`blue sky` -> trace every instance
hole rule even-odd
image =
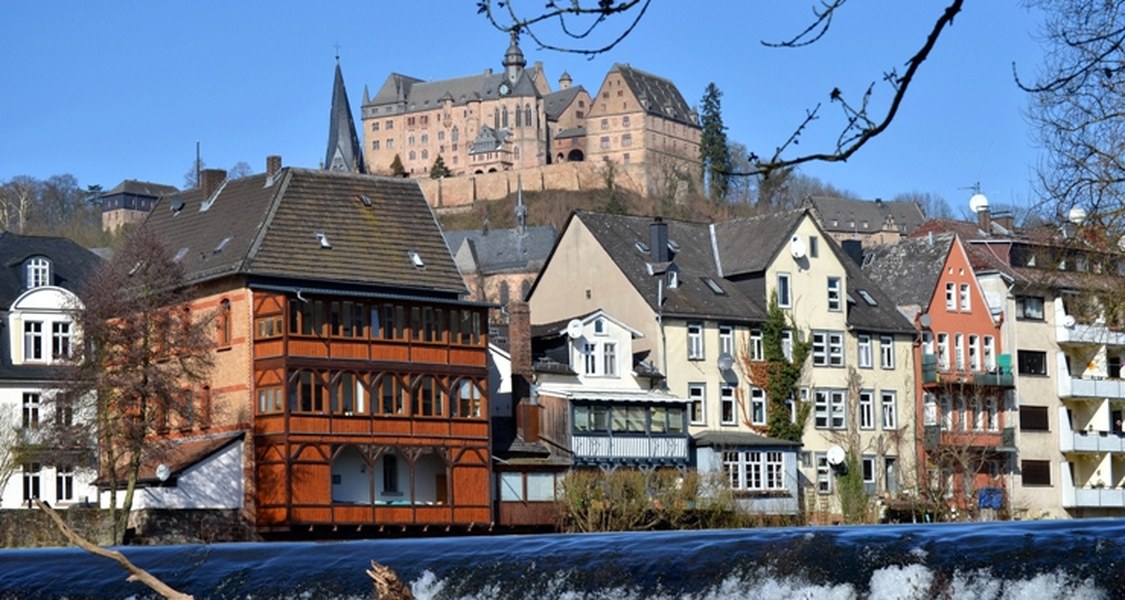
[[[316,167],[324,157],[336,44],[354,112],[358,115],[365,85],[373,94],[391,70],[430,80],[498,69],[508,39],[476,14],[473,0],[351,1],[78,1],[8,3],[0,17],[0,181],[24,174],[40,178],[70,172],[83,187],[98,183],[107,189],[128,178],[182,186],[199,140],[206,165],[226,168],[242,160],[260,172],[268,154],[281,154],[285,165]],[[722,109],[729,137],[764,155],[784,141],[810,108],[823,101],[823,114],[799,145],[802,151],[831,150],[840,122],[827,96],[835,86],[856,101],[870,83],[914,54],[946,2],[938,0],[852,2],[840,13],[827,39],[805,49],[767,49],[758,42],[786,37],[806,26],[814,0],[655,0],[636,30],[617,48],[593,59],[538,50],[526,39],[523,47],[529,62],[542,61],[553,88],[563,70],[593,93],[613,62],[623,62],[674,80],[690,105],[698,104],[709,81],[723,90]],[[866,198],[889,198],[908,190],[940,194],[959,212],[977,182],[993,202],[1028,202],[1038,154],[1024,115],[1028,98],[1013,84],[1012,62],[1022,74],[1033,75],[1041,58],[1033,17],[1018,0],[968,2],[921,71],[894,125],[845,164],[811,164],[801,171]],[[874,101],[884,107],[891,91],[877,85]],[[518,0],[534,8],[544,5],[541,0]]]

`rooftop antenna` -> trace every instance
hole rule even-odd
[[[335,58],[338,65],[340,58],[340,50],[341,46],[338,42],[334,44],[335,51],[336,49]]]
[[[197,189],[203,187],[200,180],[201,176],[201,157],[200,142],[198,139],[196,143],[195,176],[195,181]]]

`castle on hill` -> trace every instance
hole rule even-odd
[[[553,91],[540,61],[529,68],[514,33],[498,73],[489,68],[475,75],[430,81],[392,72],[372,98],[365,88],[362,106],[363,155],[366,171],[377,174],[399,174],[418,179],[432,205],[441,206],[503,197],[515,190],[517,178],[525,190],[552,189],[582,190],[604,187],[604,166],[610,162],[619,176],[616,186],[644,194],[664,185],[659,180],[662,174],[684,179],[684,174],[697,174],[701,130],[698,117],[672,81],[625,64],[614,64],[593,96],[564,71]],[[439,160],[449,169],[450,179],[430,180],[431,170]]]

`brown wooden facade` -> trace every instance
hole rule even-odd
[[[485,308],[441,299],[387,299],[255,289],[253,295],[254,498],[257,526],[266,531],[318,526],[439,527],[465,528],[491,523],[490,465]]]

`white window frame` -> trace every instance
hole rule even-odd
[[[32,289],[49,285],[51,280],[50,278],[51,264],[49,260],[43,257],[35,257],[28,260],[27,265],[27,288]]]
[[[974,372],[980,372],[982,368],[980,345],[980,336],[973,334],[968,334],[968,358],[970,370]]]
[[[22,427],[26,430],[35,430],[40,427],[41,421],[42,398],[40,393],[34,392],[24,392],[22,395]]]
[[[959,288],[960,312],[971,312],[971,300],[970,287],[968,283],[961,283]]]
[[[767,404],[765,390],[756,386],[750,386],[750,393],[751,422],[755,425],[765,425],[767,421]]]
[[[24,346],[23,351],[24,357],[24,361],[41,361],[45,360],[44,352],[45,346],[43,335],[43,321],[24,321],[23,334],[24,332]]]
[[[945,287],[946,305],[946,309],[951,312],[956,311],[957,306],[956,301],[956,293],[955,284],[951,282],[947,282]]]
[[[738,421],[737,400],[736,402],[735,386],[723,382],[720,386],[720,425],[737,425]]]
[[[970,405],[972,414],[973,431],[977,432],[981,432],[985,430],[986,425],[985,421],[984,404],[982,400],[979,396],[974,396],[971,401]]]
[[[764,360],[763,335],[761,329],[751,329],[749,337],[749,353],[751,361],[759,361]]]
[[[618,373],[617,364],[616,342],[605,342],[601,344],[602,354],[603,375],[609,377],[616,377]]]
[[[52,324],[52,359],[67,360],[73,357],[73,328],[71,322],[67,321],[54,321]]]
[[[776,291],[777,293],[778,306],[781,308],[791,308],[792,304],[792,280],[789,273],[777,273]]]
[[[731,325],[719,325],[718,330],[719,334],[720,354],[725,353],[733,357],[735,356],[734,351],[734,327]]]
[[[858,407],[859,429],[870,430],[875,429],[874,412],[874,390],[860,390]]]
[[[814,390],[814,425],[816,429],[844,429],[846,425],[846,391],[842,389],[819,388]]]
[[[965,342],[964,335],[959,332],[954,334],[955,370],[960,371],[965,369]]]
[[[861,334],[857,336],[857,367],[862,368],[873,368],[872,340],[870,335],[866,334]]]
[[[923,396],[923,408],[924,426],[935,426],[939,424],[939,411],[936,399],[933,394],[926,392]]]
[[[954,405],[952,397],[947,394],[943,394],[939,400],[940,409],[941,427],[943,431],[953,431],[953,419]]]
[[[597,344],[590,342],[584,343],[582,352],[584,361],[584,375],[591,376],[596,375],[597,371]]]
[[[840,277],[829,276],[827,279],[827,302],[829,311],[838,311],[842,310],[841,294],[842,286],[842,281]]]
[[[937,336],[938,364],[938,368],[943,371],[948,371],[950,367],[950,350],[948,333],[938,331]]]
[[[993,432],[999,431],[999,404],[998,400],[995,396],[991,396],[986,399],[985,405],[987,413],[987,423],[988,431]]]
[[[893,370],[895,367],[894,340],[893,336],[887,335],[881,335],[879,339],[880,345],[881,367],[883,369]]]
[[[828,366],[828,349],[827,342],[828,332],[824,331],[812,331],[812,348],[811,348],[812,362],[813,366]]]
[[[882,418],[882,428],[885,430],[894,430],[898,428],[897,411],[897,392],[893,390],[882,390],[880,394],[880,399]]]
[[[984,368],[988,371],[994,371],[997,367],[995,349],[995,340],[993,336],[983,336],[983,352]]]
[[[818,453],[814,453],[816,470],[816,486],[818,494],[831,494],[833,491],[833,485],[832,468],[828,463],[826,453]]]
[[[690,424],[699,425],[706,423],[706,385],[703,383],[688,383],[688,402],[689,418]]]
[[[831,331],[828,334],[828,358],[829,366],[834,367],[845,367],[845,361],[844,348],[845,350],[844,336],[843,332]]]
[[[793,331],[786,329],[781,332],[781,346],[783,354],[788,362],[793,360]]]
[[[705,360],[704,334],[704,327],[703,323],[693,322],[687,324],[687,344],[688,360]]]

